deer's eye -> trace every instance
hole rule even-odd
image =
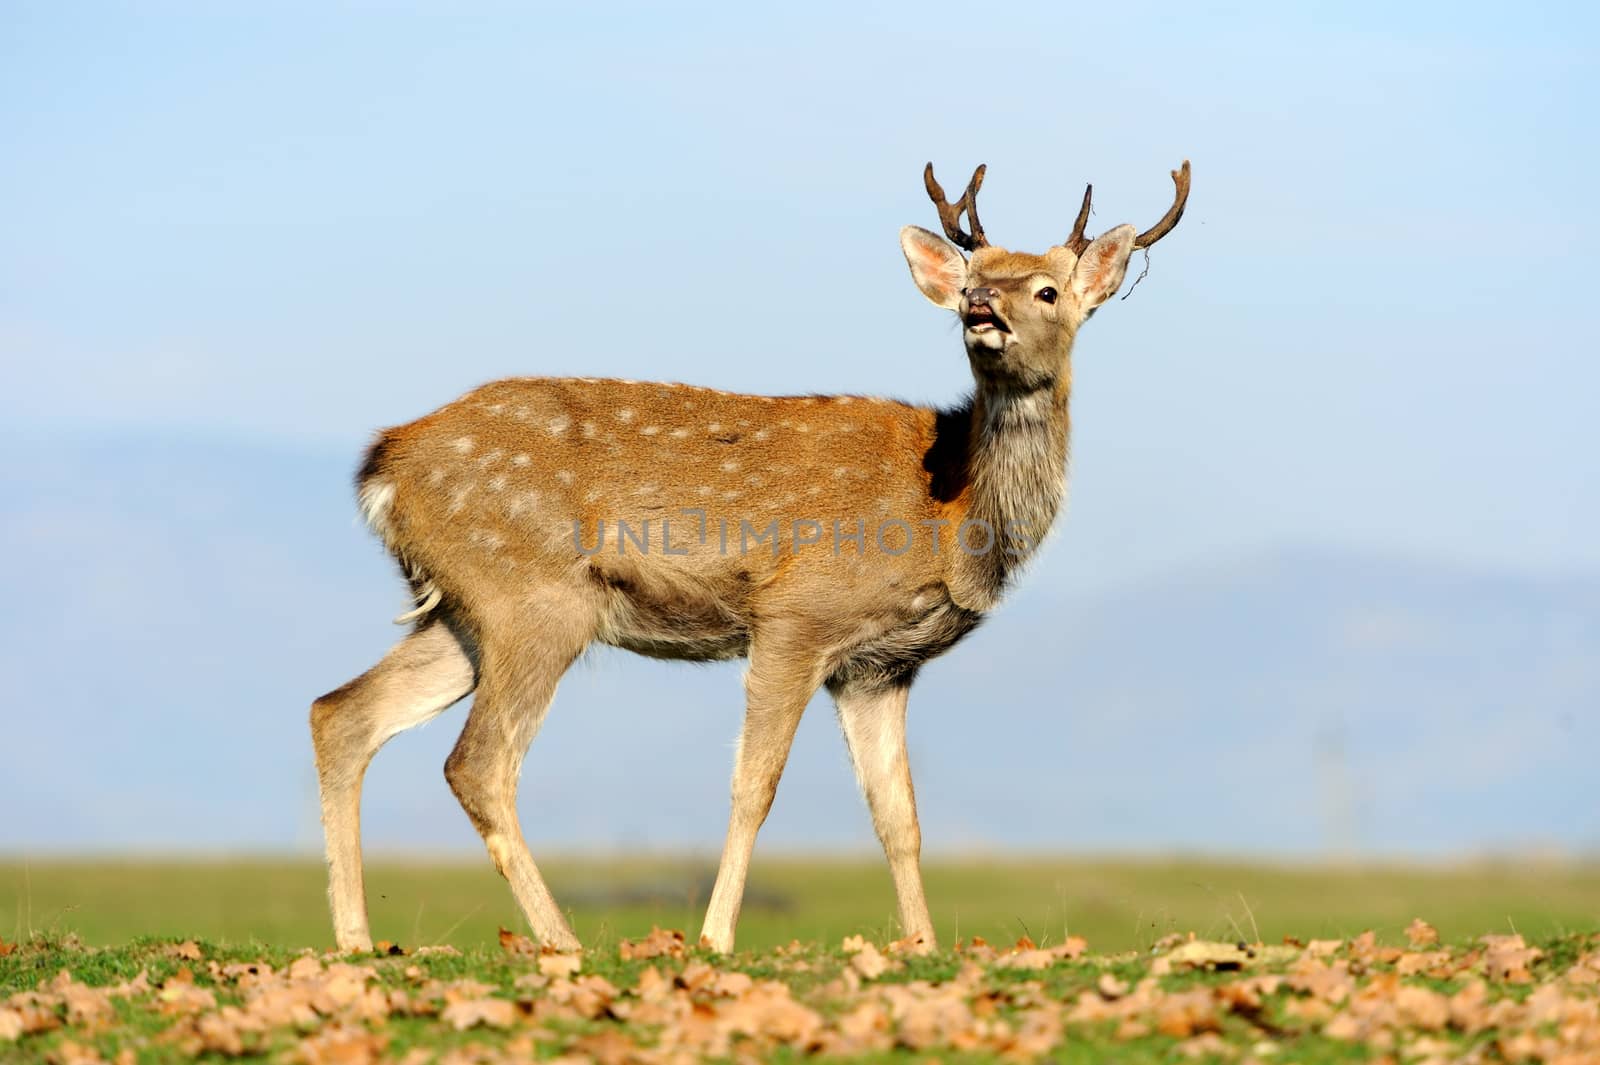
[[[1057,290],[1052,287],[1046,286],[1035,293],[1035,298],[1040,300],[1048,304],[1054,304],[1058,298]]]

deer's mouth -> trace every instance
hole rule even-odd
[[[1005,322],[991,309],[985,306],[977,306],[969,309],[964,316],[963,321],[965,329],[970,332],[977,333],[996,331],[1003,333],[1010,333],[1009,329]]]

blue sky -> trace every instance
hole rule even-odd
[[[263,485],[282,521],[331,521],[329,531],[307,530],[310,573],[357,550],[352,506],[328,510],[372,429],[418,416],[479,382],[509,373],[659,377],[756,392],[858,392],[950,403],[971,385],[956,329],[912,287],[895,238],[901,224],[935,225],[919,176],[930,158],[949,187],[986,161],[981,215],[993,241],[1035,252],[1067,235],[1085,181],[1096,184],[1095,228],[1154,222],[1171,202],[1170,168],[1193,160],[1191,206],[1130,298],[1107,305],[1079,337],[1075,376],[1072,502],[1063,528],[1021,594],[1039,608],[1058,593],[1099,603],[1154,576],[1282,548],[1365,554],[1560,584],[1600,576],[1600,367],[1596,355],[1598,15],[1581,4],[1236,4],[761,6],[451,4],[13,4],[0,9],[0,411],[19,470],[64,441],[160,440],[159,452],[254,447],[314,456],[319,482]],[[77,485],[19,473],[16,527],[25,540],[70,513],[127,518],[135,504],[71,510]],[[373,547],[359,543],[373,601],[318,604],[382,624],[401,596]],[[393,633],[319,636],[354,673]],[[320,673],[288,683],[281,700],[305,698],[346,678]],[[200,579],[172,613],[223,611]],[[139,590],[104,599],[106,618]],[[179,542],[144,525],[141,543]]]
[[[1152,222],[1168,203],[1170,166],[1193,158],[1196,191],[1182,228],[1154,253],[1150,278],[1085,329],[1078,355],[1077,498],[1129,515],[1117,573],[1250,542],[1343,542],[1539,571],[1600,568],[1594,299],[1596,15],[1579,5],[1115,5],[1008,5],[985,15],[926,7],[748,9],[486,5],[79,5],[8,4],[0,40],[0,116],[8,164],[0,172],[0,343],[8,368],[0,418],[56,428],[159,427],[357,445],[372,427],[408,419],[497,374],[574,372],[674,378],[754,391],[870,391],[948,402],[969,384],[956,333],[909,285],[894,237],[902,223],[933,224],[918,172],[932,158],[951,182],[987,161],[984,219],[996,240],[1035,250],[1065,235],[1083,181],[1097,184],[1097,225]]]

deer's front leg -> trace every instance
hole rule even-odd
[[[895,885],[903,934],[920,939],[922,950],[935,948],[935,935],[925,897],[920,868],[920,833],[906,743],[906,713],[910,682],[875,679],[830,683],[844,735]]]
[[[700,940],[715,951],[728,952],[732,950],[750,859],[759,829],[769,813],[800,719],[819,682],[814,652],[802,650],[799,640],[786,643],[782,648],[758,640],[751,648],[751,665],[746,677],[747,709],[736,756],[728,834]]]

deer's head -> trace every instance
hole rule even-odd
[[[1092,240],[1083,236],[1092,203],[1092,186],[1087,188],[1073,229],[1066,241],[1039,255],[1009,251],[988,243],[977,215],[975,200],[987,168],[979,165],[959,201],[949,203],[929,164],[925,171],[925,184],[949,241],[921,227],[907,226],[901,230],[901,243],[916,284],[931,302],[960,314],[966,349],[979,380],[1029,390],[1050,384],[1063,372],[1077,327],[1121,286],[1132,251],[1152,245],[1173,229],[1184,211],[1190,183],[1189,162],[1171,174],[1176,187],[1174,203],[1165,216],[1149,230],[1138,234],[1132,225],[1120,225]],[[963,212],[967,219],[966,231],[959,224]]]

